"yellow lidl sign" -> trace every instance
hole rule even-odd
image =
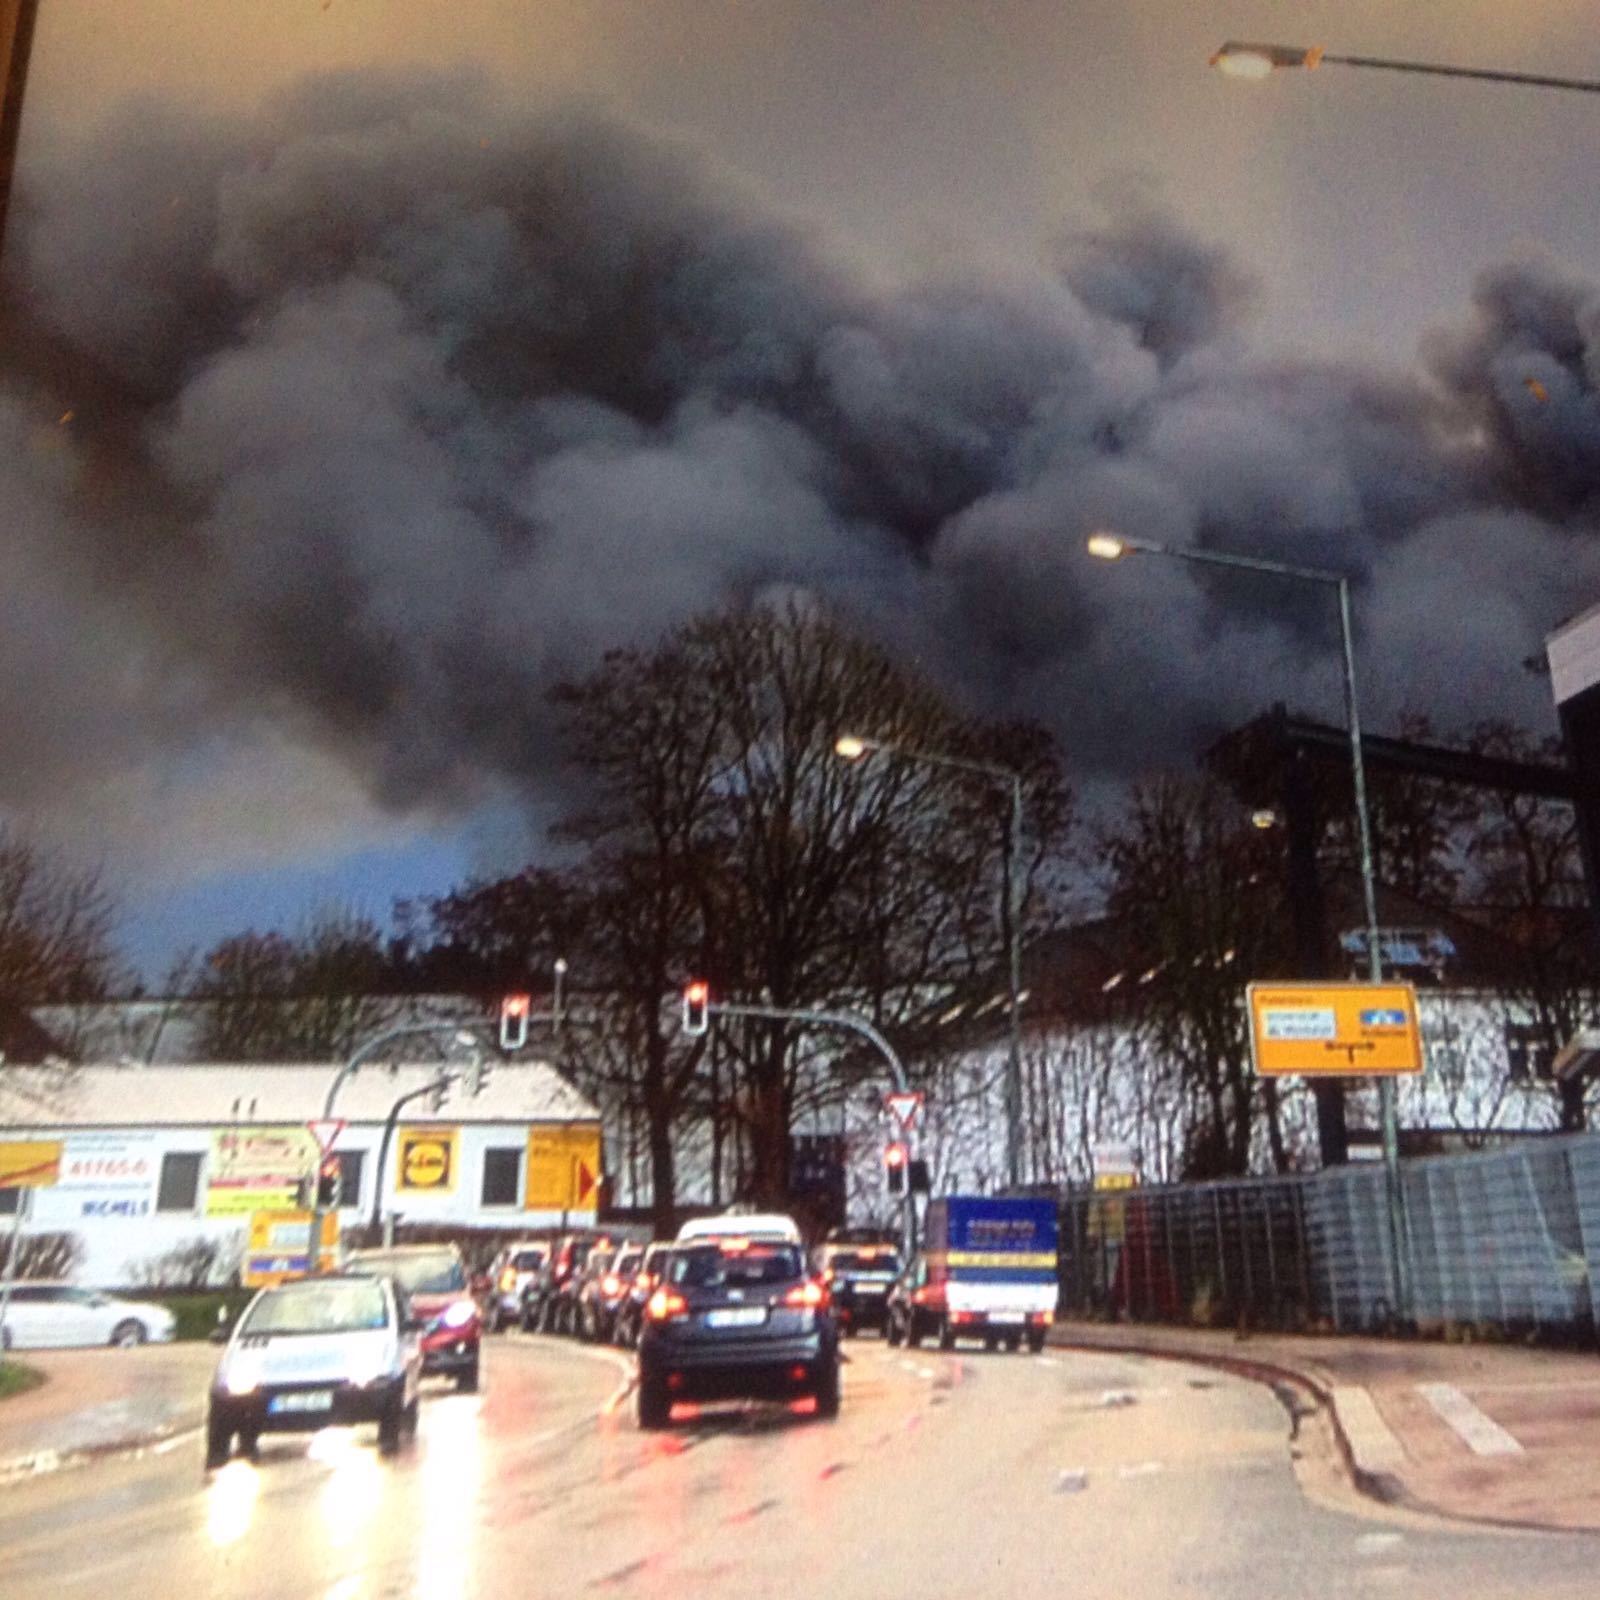
[[[446,1192],[455,1189],[458,1152],[458,1131],[452,1127],[414,1127],[401,1130],[398,1142],[399,1149],[396,1188],[401,1191],[418,1192]]]
[[[1371,984],[1351,983],[1304,985],[1255,982],[1247,990],[1254,1069],[1262,1076],[1353,1076],[1414,1074],[1423,1071],[1423,1055],[1414,986],[1407,984]]]
[[[58,1182],[63,1150],[62,1141],[22,1141],[18,1142],[0,1142],[0,1189],[52,1187]]]

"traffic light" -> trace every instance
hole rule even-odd
[[[531,999],[528,994],[512,994],[502,998],[500,1016],[500,1044],[502,1049],[508,1051],[519,1051],[527,1045]]]
[[[708,1029],[709,984],[702,980],[696,980],[687,985],[683,994],[683,1008],[682,1023],[684,1033],[693,1036],[704,1035]]]
[[[904,1143],[896,1142],[885,1146],[883,1157],[887,1189],[890,1196],[903,1196],[907,1193],[909,1158],[908,1148]]]
[[[324,1155],[319,1167],[317,1185],[317,1208],[324,1211],[336,1210],[341,1202],[341,1165],[337,1155]]]

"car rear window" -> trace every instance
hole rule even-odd
[[[799,1250],[789,1245],[761,1243],[742,1248],[716,1243],[681,1247],[670,1259],[667,1276],[670,1283],[689,1287],[756,1286],[781,1282],[803,1276],[803,1266]]]
[[[513,1255],[511,1263],[514,1270],[521,1271],[536,1271],[542,1266],[544,1259],[544,1252],[537,1250],[526,1250],[517,1252]]]
[[[460,1259],[452,1252],[429,1254],[374,1253],[352,1257],[347,1267],[352,1272],[382,1276],[393,1276],[408,1294],[440,1294],[464,1291],[468,1284]]]
[[[257,1336],[305,1334],[328,1334],[381,1329],[387,1325],[387,1307],[381,1287],[375,1280],[349,1280],[333,1282],[309,1282],[267,1291],[252,1305],[239,1331],[244,1335]]]
[[[827,1259],[827,1265],[835,1271],[885,1271],[898,1274],[900,1268],[899,1257],[887,1252],[868,1251],[841,1251],[830,1255]]]
[[[642,1252],[635,1250],[621,1252],[618,1257],[614,1269],[618,1275],[630,1276],[636,1273],[640,1268],[643,1258]]]

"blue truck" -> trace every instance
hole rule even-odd
[[[981,1339],[990,1349],[1002,1344],[1015,1351],[1025,1342],[1035,1352],[1042,1350],[1058,1297],[1058,1212],[1053,1199],[950,1196],[931,1200],[927,1211],[924,1248],[894,1289],[889,1312],[889,1341],[915,1345],[931,1335],[947,1350],[960,1338]]]

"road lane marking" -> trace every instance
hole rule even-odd
[[[1404,1536],[1397,1532],[1377,1532],[1360,1535],[1355,1542],[1356,1555],[1366,1558],[1386,1554],[1398,1547],[1404,1542]]]
[[[1060,1365],[1058,1360],[1049,1356],[1040,1355],[1035,1359],[1038,1365],[1046,1367],[1056,1367]]]
[[[1454,1430],[1475,1454],[1486,1457],[1523,1454],[1523,1447],[1514,1437],[1475,1405],[1465,1394],[1453,1385],[1440,1383],[1416,1385],[1417,1390],[1444,1422]]]
[[[1088,1475],[1085,1468],[1058,1469],[1055,1487],[1055,1493],[1074,1493],[1083,1491],[1087,1487]]]
[[[1337,1386],[1332,1391],[1333,1405],[1339,1425],[1348,1441],[1358,1469],[1371,1472],[1393,1472],[1402,1469],[1407,1458],[1400,1441],[1383,1419],[1369,1391],[1361,1386]]]
[[[1156,1460],[1149,1460],[1122,1466],[1117,1473],[1120,1479],[1129,1479],[1159,1474],[1165,1470],[1164,1462]]]

